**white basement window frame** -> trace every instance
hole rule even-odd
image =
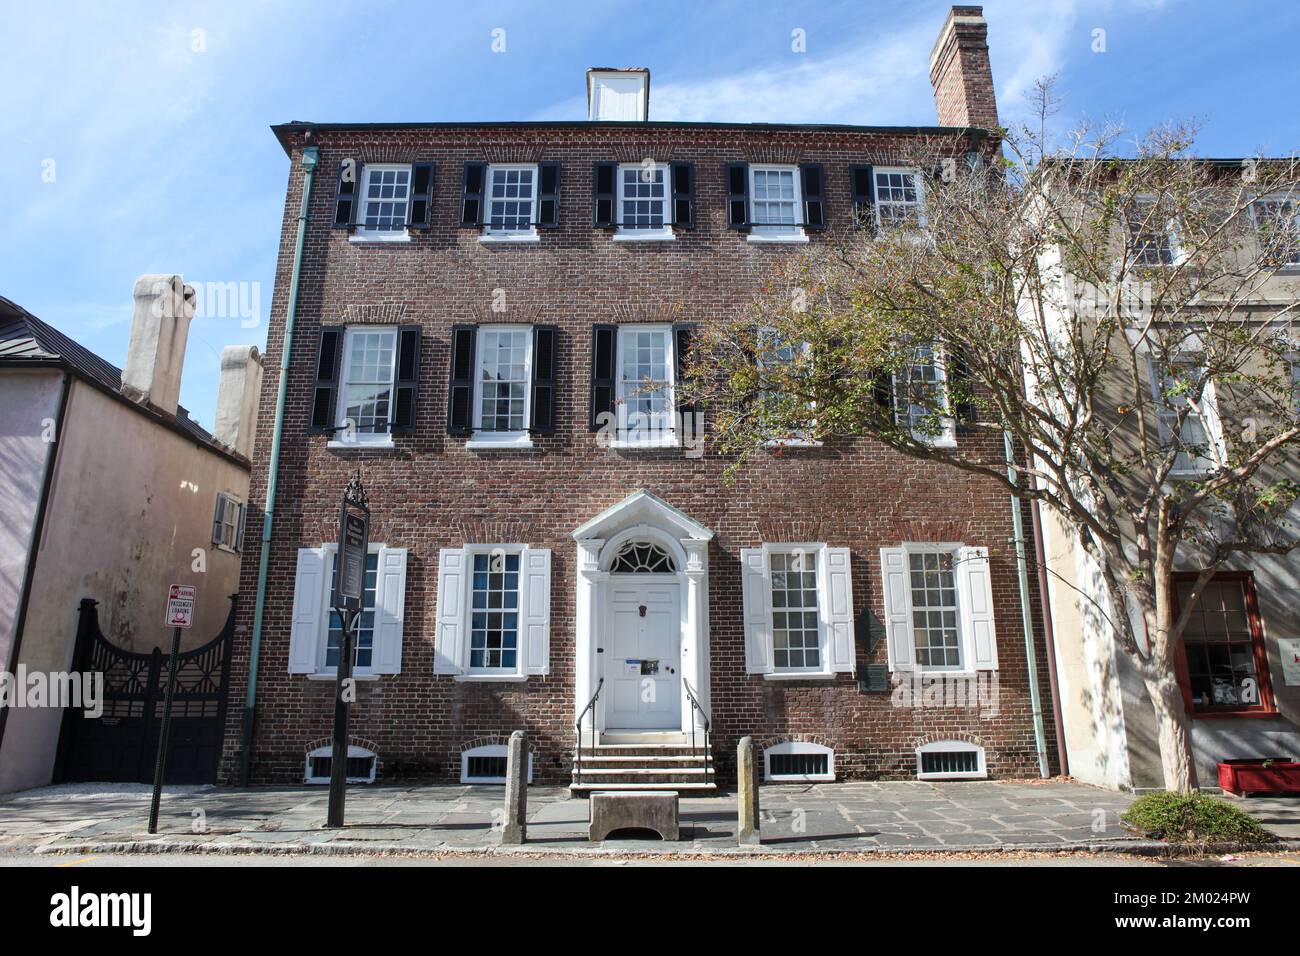
[[[834,752],[832,748],[811,742],[787,741],[764,749],[764,781],[801,783],[806,782],[835,782],[835,771]],[[780,772],[786,769],[778,766],[777,771],[773,771],[773,756],[778,757],[777,764],[782,763],[781,757],[800,755],[825,758],[826,766],[825,772]]]
[[[488,776],[471,773],[471,769],[478,770],[483,768],[472,766],[477,759],[485,758],[504,761],[508,759],[508,745],[500,744],[490,744],[467,749],[461,752],[461,765],[460,782],[464,784],[482,784],[505,785],[507,780],[502,763],[503,773],[499,776]],[[533,755],[529,751],[527,762],[527,784],[533,783]]]
[[[352,239],[356,241],[409,241],[408,219],[413,177],[412,165],[406,164],[371,164],[363,167],[358,216]]]
[[[322,774],[315,771],[326,769],[316,762],[327,758],[332,761],[332,745],[326,745],[307,752],[304,776],[304,783],[311,785],[329,785],[332,779],[328,773]],[[354,745],[349,745],[347,755],[349,763],[355,760],[367,759],[369,763],[368,773],[364,775],[348,775],[346,782],[350,784],[373,784],[376,778],[377,762],[377,754],[369,749]]]
[[[395,326],[350,325],[345,330],[339,378],[339,397],[336,403],[335,438],[329,443],[331,447],[368,446],[392,447],[391,426],[395,397],[399,329]]]
[[[819,543],[768,543],[759,548],[741,549],[746,668],[748,674],[762,674],[765,679],[832,679],[838,673],[853,673],[856,667],[850,550]],[[817,628],[816,666],[809,666],[808,641],[794,638],[807,638],[810,626]],[[810,582],[816,594],[816,609],[806,608]],[[798,588],[791,588],[790,574],[799,574]],[[792,563],[811,570],[791,570]],[[799,608],[792,611],[792,601],[797,601]],[[799,615],[801,620],[792,620],[790,615]]]
[[[529,427],[531,408],[534,330],[531,325],[491,325],[480,325],[476,330],[473,411],[474,432],[466,444],[466,448],[533,448]],[[508,394],[502,395],[503,386]]]
[[[617,199],[615,212],[617,229],[613,239],[624,241],[662,241],[675,239],[672,221],[672,187],[670,164],[647,161],[639,163],[619,165],[617,172]]]
[[[984,747],[955,739],[930,742],[916,748],[916,777],[920,780],[984,779],[988,777]],[[974,769],[954,769],[969,766]],[[931,770],[924,769],[928,762]]]
[[[988,549],[957,543],[911,543],[881,549],[880,557],[889,666],[891,671],[951,677],[969,677],[982,670],[998,670],[997,644]],[[952,587],[945,586],[945,564],[951,567]],[[957,664],[952,664],[951,639],[956,636]],[[935,651],[943,650],[944,663],[933,664]]]
[[[457,681],[522,682],[532,675],[549,675],[551,550],[516,544],[468,544],[460,548],[441,549],[439,558],[434,657],[434,673],[453,676]],[[502,645],[502,653],[493,655],[492,624],[499,630],[510,625],[514,638],[514,657],[508,662]],[[489,606],[494,603],[506,604],[506,574],[514,574],[514,608]],[[487,616],[501,613],[503,620],[496,623]],[[503,619],[510,612],[516,615],[511,623]],[[475,643],[483,653],[475,655]],[[518,571],[505,570],[517,564]]]
[[[539,166],[535,164],[494,164],[486,167],[483,226],[480,242],[540,242],[537,226],[540,180]]]
[[[800,171],[797,165],[749,165],[749,228],[748,242],[808,242],[801,216],[803,208]]]

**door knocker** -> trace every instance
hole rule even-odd
[[[644,605],[639,605],[639,616],[643,618],[647,615],[647,607]]]

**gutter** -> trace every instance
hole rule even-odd
[[[1013,493],[1011,497],[1012,518],[1023,631],[1024,635],[1028,682],[1031,701],[1034,731],[1040,777],[1046,779],[1050,777],[1041,699],[1036,668],[1036,656],[1034,652],[1032,620],[1030,606],[1026,546],[1020,496]],[[1010,432],[1004,432],[1004,443],[1008,477],[1014,486],[1019,487],[1019,472],[1015,465],[1012,441]]]
[[[285,327],[281,351],[280,372],[264,507],[263,524],[256,590],[244,716],[240,776],[240,786],[248,786],[250,772],[255,710],[257,677],[263,628],[274,512],[287,392],[287,386],[312,183],[319,156],[318,147],[310,146],[303,150],[302,159],[305,175],[299,211]]]
[[[28,609],[52,486],[60,451],[66,411],[74,378],[72,373],[65,369],[57,414],[53,446],[48,456],[26,564],[15,622],[13,642],[9,660],[5,662],[5,671],[10,674],[16,673]],[[11,707],[0,707],[0,753],[2,750],[7,718]]]

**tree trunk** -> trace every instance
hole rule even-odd
[[[1145,681],[1148,694],[1153,704],[1165,789],[1172,792],[1191,793],[1197,789],[1197,780],[1190,738],[1190,724],[1181,688],[1171,666],[1164,667],[1164,673],[1155,675]]]

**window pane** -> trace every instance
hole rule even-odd
[[[646,441],[669,436],[673,431],[674,418],[667,356],[668,330],[650,330],[631,327],[622,329],[620,338],[619,407],[620,437],[628,441]]]
[[[658,229],[664,226],[666,218],[667,186],[665,169],[656,165],[621,168],[620,225],[625,229]]]
[[[348,353],[345,366],[343,405],[345,419],[351,419],[358,433],[386,433],[388,429],[393,378],[396,335],[395,330],[365,331],[352,330],[348,337]]]
[[[1182,636],[1186,656],[1193,704],[1198,709],[1221,707],[1253,706],[1260,703],[1254,639],[1247,617],[1245,583],[1238,580],[1219,581],[1209,583],[1191,614]],[[1191,600],[1192,581],[1182,581],[1177,584],[1178,600],[1183,607]]]
[[[908,554],[913,611],[912,632],[916,662],[919,667],[934,669],[959,669],[962,665],[956,601],[955,573],[952,553],[926,552]]]
[[[365,229],[375,231],[398,231],[406,229],[407,203],[409,199],[410,168],[392,169],[367,168],[366,172],[367,184],[365,195],[365,207],[362,222]]]
[[[491,230],[508,231],[529,230],[533,228],[534,179],[534,168],[514,169],[492,168],[490,172],[488,226]]]
[[[529,330],[496,330],[485,328],[479,332],[479,375],[480,401],[479,430],[497,432],[520,432],[526,428],[525,413],[527,387],[529,379],[527,364]]]
[[[920,206],[915,174],[908,172],[885,172],[877,171],[875,175],[877,209],[881,225],[886,228],[920,224]]]
[[[774,665],[777,670],[817,670],[821,669],[815,555],[804,552],[770,554],[773,607],[800,609],[799,614],[785,610],[773,612],[773,631]]]
[[[472,586],[470,666],[472,670],[513,670],[517,667],[519,600],[519,555],[496,552],[474,554]]]
[[[358,617],[354,636],[354,668],[369,668],[372,662],[378,559],[378,552],[367,554],[362,599],[362,612]],[[342,622],[337,612],[331,608],[329,615],[325,668],[337,668],[342,645]],[[337,584],[337,554],[331,557],[330,594]]]

